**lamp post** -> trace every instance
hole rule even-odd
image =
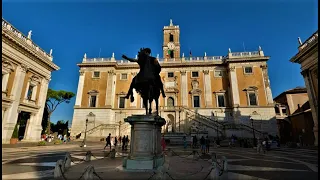
[[[256,146],[256,141],[255,134],[255,130],[253,126],[253,120],[251,116],[250,118],[253,132],[253,144],[255,148]]]
[[[86,121],[85,127],[86,125],[85,130],[85,137],[84,138],[82,147],[86,147],[86,141],[87,129],[88,123],[89,121],[94,123],[94,128],[95,126],[95,113],[94,115],[91,111],[87,116]]]
[[[179,132],[181,132],[180,127],[180,118],[181,108],[179,106]]]
[[[86,125],[85,130],[85,134],[83,142],[83,147],[86,147],[86,137],[87,129],[88,119],[86,119]]]

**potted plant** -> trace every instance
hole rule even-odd
[[[17,123],[16,125],[13,132],[12,136],[10,140],[10,144],[16,144],[18,140],[18,130]]]

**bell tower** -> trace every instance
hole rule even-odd
[[[170,25],[168,26],[164,26],[163,31],[163,35],[164,39],[163,44],[163,58],[168,58],[166,59],[175,58],[175,60],[179,60],[180,56],[180,29],[178,25],[173,25],[172,19],[170,19]]]

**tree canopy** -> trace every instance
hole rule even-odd
[[[59,104],[64,103],[70,103],[71,99],[76,95],[72,92],[61,90],[56,90],[48,89],[47,95],[45,112],[47,117],[47,127],[46,132],[49,133],[51,132],[51,127],[50,118],[52,114],[56,109]]]

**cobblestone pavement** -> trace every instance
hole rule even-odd
[[[56,161],[60,159],[64,159],[65,153],[70,152],[73,157],[74,161],[80,160],[78,158],[83,159],[83,155],[90,149],[93,153],[93,154],[97,154],[97,158],[102,155],[102,151],[105,143],[101,142],[88,142],[86,148],[82,148],[79,146],[81,142],[77,143],[65,144],[54,146],[35,146],[31,147],[29,146],[25,147],[13,148],[2,148],[2,179],[37,179],[42,178],[46,179],[53,176],[53,170],[55,166]]]
[[[153,174],[150,172],[127,172],[121,171],[122,157],[127,155],[127,153],[118,153],[116,160],[106,159],[102,159],[104,155],[103,147],[102,143],[89,146],[85,149],[72,145],[67,146],[53,150],[36,147],[22,151],[9,152],[5,150],[5,156],[10,159],[3,161],[2,174],[2,179],[47,179],[52,178],[54,166],[56,161],[64,158],[65,152],[70,152],[73,161],[71,169],[66,172],[67,179],[78,179],[84,170],[89,164],[93,165],[100,176],[104,179],[147,179]],[[298,149],[283,148],[276,150],[269,151],[265,154],[257,154],[254,149],[234,148],[215,148],[210,151],[215,152],[219,158],[222,156],[226,156],[228,160],[228,169],[229,179],[304,179],[306,176],[309,179],[318,179],[318,150]],[[191,154],[192,150],[188,149],[185,150],[179,147],[172,147],[173,152],[173,156],[167,157],[169,161],[169,172],[173,179],[203,179],[211,168],[211,163],[209,162],[210,156],[200,156],[199,161],[194,161]],[[94,156],[91,163],[82,163],[78,164],[84,157],[87,150],[91,150]]]

